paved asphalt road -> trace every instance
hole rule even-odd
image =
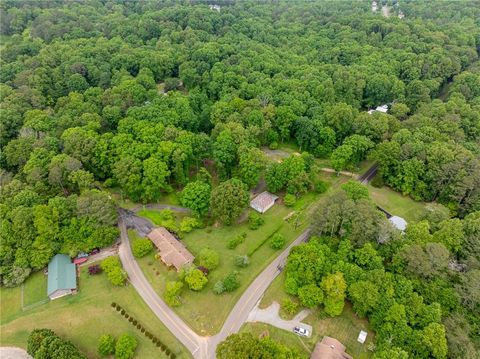
[[[279,266],[283,267],[290,251],[293,247],[300,244],[309,238],[310,230],[306,230],[293,242],[274,260],[263,270],[246,290],[240,298],[227,318],[220,332],[211,338],[208,347],[208,358],[214,358],[217,345],[225,339],[229,335],[238,332],[243,324],[247,321],[249,314],[271,283],[280,273]]]
[[[196,358],[207,358],[206,353],[206,345],[207,339],[199,336],[179,317],[173,311],[157,294],[148,282],[138,264],[133,256],[128,238],[126,227],[124,222],[122,216],[119,216],[119,224],[121,239],[121,243],[119,251],[119,256],[122,262],[124,268],[128,275],[130,283],[132,284],[138,293],[155,314],[172,333],[192,354]]]
[[[131,283],[145,302],[159,319],[172,333],[192,354],[194,358],[203,359],[214,359],[217,345],[229,335],[238,332],[243,323],[247,321],[249,314],[270,284],[280,272],[279,267],[284,265],[291,248],[308,239],[310,231],[306,230],[293,242],[273,261],[263,271],[252,283],[243,294],[232,310],[219,333],[211,337],[202,337],[195,333],[156,293],[148,282],[132,254],[125,223],[121,212],[119,219],[119,226],[121,238],[121,243],[119,251],[119,256]]]

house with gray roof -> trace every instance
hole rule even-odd
[[[58,254],[53,257],[48,266],[48,279],[47,294],[50,299],[53,300],[72,293],[76,291],[77,285],[76,266],[71,261],[70,257],[64,254]]]
[[[269,191],[264,191],[254,198],[250,203],[250,207],[254,209],[258,212],[263,214],[264,213],[274,205],[276,200],[279,198],[275,195],[268,192]]]

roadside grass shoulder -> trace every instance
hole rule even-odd
[[[168,358],[153,343],[135,329],[131,324],[112,309],[111,303],[116,301],[144,325],[147,330],[157,335],[180,358],[189,358],[190,354],[163,325],[153,314],[148,307],[138,295],[132,286],[116,287],[110,284],[105,274],[89,276],[87,267],[82,267],[79,281],[79,294],[64,297],[33,308],[23,312],[21,308],[21,287],[11,288],[0,288],[2,319],[0,330],[0,346],[15,346],[26,348],[27,339],[30,331],[36,328],[50,328],[62,337],[71,341],[90,358],[100,358],[96,351],[98,337],[103,334],[111,334],[117,337],[124,333],[129,333],[135,336],[139,343],[136,353],[137,358]]]

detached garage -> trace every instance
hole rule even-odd
[[[53,257],[48,266],[48,281],[47,294],[50,299],[53,300],[72,293],[76,291],[77,287],[76,268],[75,264],[72,263],[70,257],[63,254],[58,254]]]
[[[278,198],[277,196],[266,191],[264,191],[256,197],[250,202],[250,207],[254,209],[258,212],[263,214],[275,204],[275,202]]]

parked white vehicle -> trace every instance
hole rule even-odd
[[[293,332],[297,334],[298,335],[308,337],[309,335],[309,331],[307,329],[300,327],[294,327]]]

